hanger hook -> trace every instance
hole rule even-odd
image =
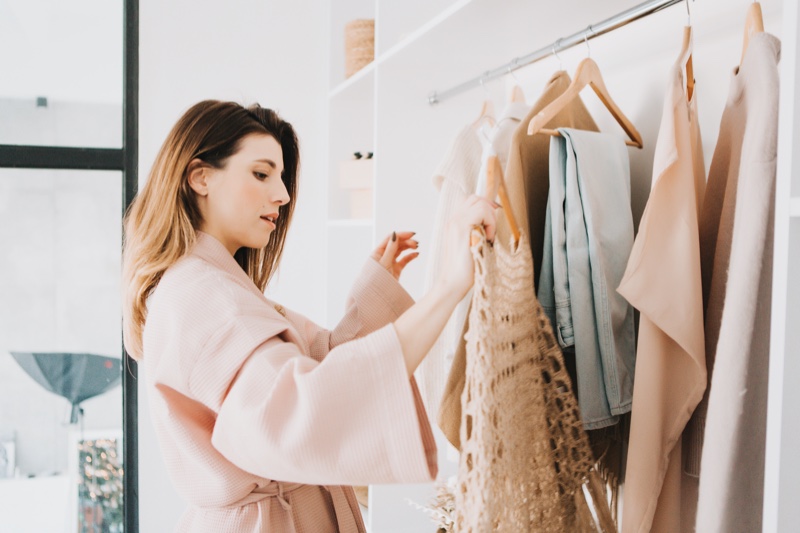
[[[594,33],[592,29],[590,24],[590,26],[588,26],[584,33],[584,41],[587,47],[587,57],[591,58],[591,50],[588,39],[588,35],[590,31]]]
[[[490,96],[489,91],[485,84],[485,79],[486,73],[484,73],[480,78],[480,84],[487,96],[487,97]]]
[[[510,65],[508,66],[507,73],[511,75],[511,76],[519,86],[521,83],[517,76],[514,74],[514,70],[519,67],[517,67],[517,66],[519,59],[520,58],[517,57],[513,58]]]
[[[559,70],[563,70],[563,62],[557,52],[557,47],[558,49],[563,38],[559,38],[553,45],[552,50],[552,52],[554,56],[559,62]]]

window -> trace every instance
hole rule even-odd
[[[0,46],[8,52],[0,56],[0,114],[0,305],[0,502],[0,531],[30,532],[138,532],[136,411],[136,363],[124,355],[122,344],[120,288],[122,216],[137,190],[138,0],[83,0],[65,3],[54,0],[32,0],[24,2],[0,2]]]

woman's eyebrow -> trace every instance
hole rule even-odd
[[[269,165],[274,169],[276,168],[276,163],[271,160],[267,159],[258,159],[260,160],[256,160],[253,162],[261,163],[265,163]]]

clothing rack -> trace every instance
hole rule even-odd
[[[689,0],[649,0],[596,24],[589,25],[586,29],[560,39],[549,45],[522,57],[515,58],[509,63],[485,72],[479,76],[441,92],[435,91],[431,92],[428,98],[428,103],[432,105],[466,90],[480,86],[486,82],[506,75],[516,70],[580,44],[585,43],[589,40],[600,36],[671,6]]]

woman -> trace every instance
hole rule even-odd
[[[413,233],[393,233],[373,252],[353,289],[345,319],[330,332],[266,299],[263,292],[280,259],[298,189],[299,149],[294,129],[273,111],[256,106],[246,108],[231,102],[203,101],[190,108],[176,124],[160,150],[148,180],[126,214],[123,264],[125,345],[129,354],[143,363],[150,393],[152,417],[171,479],[189,506],[177,529],[189,532],[359,532],[365,530],[351,485],[430,481],[437,475],[436,445],[412,374],[473,282],[473,267],[468,245],[472,227],[483,224],[490,239],[494,235],[494,204],[474,196],[454,216],[448,230],[449,255],[439,285],[415,304],[397,281],[404,267],[416,257]]]

